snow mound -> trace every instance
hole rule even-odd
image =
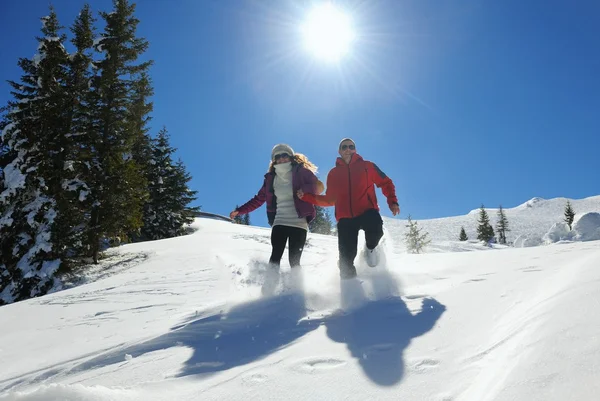
[[[535,237],[529,237],[525,235],[519,235],[514,241],[513,245],[515,248],[519,248],[534,247],[542,245],[544,242],[541,238]]]
[[[550,229],[543,237],[543,243],[546,244],[556,243],[557,242],[567,240],[573,240],[573,232],[571,232],[567,223],[563,222],[559,222],[552,225]]]
[[[589,241],[600,240],[600,213],[594,212],[590,212],[582,215],[574,222],[573,229],[574,235],[574,239],[578,241]]]
[[[550,230],[543,236],[542,241],[545,244],[555,243],[561,241],[589,241],[600,240],[600,213],[594,212],[589,212],[576,217],[573,225],[573,229],[569,230],[567,223],[561,222],[553,224]]]

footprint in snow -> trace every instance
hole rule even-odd
[[[527,266],[525,267],[517,269],[523,272],[536,272],[541,271],[543,270],[538,267],[540,266]]]
[[[414,361],[411,365],[412,370],[416,372],[421,373],[437,367],[438,366],[440,362],[438,360],[430,358],[426,358],[420,360]]]
[[[465,283],[477,282],[486,281],[486,279],[476,278],[475,279],[471,279],[464,282]]]
[[[257,373],[255,373],[242,378],[243,382],[249,385],[256,385],[261,384],[268,380],[268,376],[263,374]]]
[[[318,357],[316,358],[311,358],[302,360],[298,362],[294,369],[300,372],[305,373],[314,373],[318,371],[328,370],[337,368],[342,366],[346,364],[347,362],[343,360],[335,358],[329,357]]]

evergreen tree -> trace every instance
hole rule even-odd
[[[238,224],[244,224],[243,222],[244,216],[239,214],[235,216],[233,220],[233,223]],[[236,210],[239,209],[239,205],[236,205]]]
[[[162,174],[156,171],[157,166],[153,146],[153,141],[149,133],[149,129],[147,125],[151,118],[148,114],[152,111],[153,103],[148,101],[153,92],[150,78],[146,72],[142,72],[137,81],[132,83],[132,96],[128,112],[128,130],[134,138],[131,153],[132,158],[141,175],[137,192],[138,196],[144,201],[143,210],[142,225],[148,227],[149,209],[148,209],[152,202],[149,201],[151,188],[155,188],[150,184],[153,174]],[[160,233],[147,238],[140,232],[144,229],[140,228],[129,235],[132,240],[156,239],[165,238],[164,233]],[[164,169],[170,169],[172,164],[169,153],[168,163],[167,167],[163,166]],[[169,149],[168,142],[165,149]],[[157,163],[164,163],[163,159]],[[159,220],[154,223],[160,225]],[[146,229],[145,234],[150,233]],[[170,149],[172,153],[175,149]]]
[[[50,15],[41,19],[43,37],[39,38],[38,53],[31,59],[20,58],[19,65],[24,73],[20,83],[9,81],[15,100],[8,103],[10,111],[5,115],[2,134],[2,186],[0,190],[0,211],[0,264],[2,271],[1,288],[2,302],[12,302],[44,294],[55,284],[54,276],[62,261],[66,246],[65,233],[60,224],[65,215],[64,205],[60,202],[65,156],[69,149],[70,142],[67,131],[66,94],[68,55],[64,47],[65,37],[54,10],[50,7]]]
[[[405,243],[409,252],[414,253],[419,253],[432,241],[428,237],[428,232],[422,232],[423,229],[418,227],[417,221],[412,221],[410,214],[408,217],[408,224],[405,226],[410,229],[405,235]]]
[[[94,122],[95,134],[90,139],[93,151],[92,175],[90,197],[92,208],[90,212],[90,224],[86,240],[90,255],[97,264],[102,239],[127,237],[129,233],[137,231],[142,225],[143,207],[147,197],[144,166],[140,166],[133,156],[134,146],[141,141],[142,134],[140,130],[144,125],[147,103],[144,95],[150,93],[147,87],[148,83],[144,83],[151,61],[136,63],[138,59],[148,48],[148,41],[135,35],[139,21],[134,15],[135,7],[126,0],[114,0],[114,11],[109,13],[104,12],[100,13],[106,24],[104,32],[96,43],[96,50],[103,53],[104,57],[93,64],[97,71],[92,83],[94,98]]]
[[[575,213],[570,203],[571,202],[567,200],[567,201],[564,212],[564,217],[565,215],[564,221],[568,224],[569,230],[572,230],[572,224],[574,220],[575,214]]]
[[[129,126],[128,129],[134,137],[132,149],[132,155],[133,159],[140,168],[147,182],[149,172],[152,168],[153,158],[152,139],[148,133],[149,129],[147,125],[151,118],[149,115],[153,108],[153,103],[148,101],[153,92],[150,79],[147,73],[143,72],[140,75],[138,80],[132,84],[132,98],[129,111],[128,122]]]
[[[5,301],[1,291],[7,288],[11,282],[11,276],[8,270],[6,254],[11,251],[12,240],[0,237],[0,306],[11,299],[7,296]],[[4,176],[4,170],[9,163],[16,158],[13,150],[9,147],[4,135],[0,135],[0,194],[2,194],[6,187]],[[8,118],[5,114],[9,111],[8,107],[1,107],[0,111],[2,114],[2,119],[0,119],[0,134],[2,134],[9,123]],[[0,201],[0,219],[6,216],[7,206],[4,202]],[[0,235],[7,231],[4,226],[8,225],[8,221],[2,219],[0,222]]]
[[[152,168],[149,172],[148,177],[149,198],[144,207],[143,227],[141,229],[142,238],[151,240],[174,237],[185,234],[185,225],[193,222],[195,213],[199,210],[199,207],[188,207],[189,203],[196,199],[195,195],[197,191],[190,190],[188,186],[191,176],[187,173],[184,165],[180,160],[174,164],[172,156],[176,150],[169,145],[169,136],[167,131],[164,127],[159,133],[156,139],[152,140],[152,153],[151,164]]]
[[[493,228],[490,223],[489,217],[485,209],[483,204],[480,209],[478,223],[477,234],[478,232],[477,239],[488,243],[494,238],[494,232]]]
[[[508,220],[501,205],[500,206],[497,214],[497,218],[496,231],[499,236],[499,244],[506,244],[506,232],[509,232],[510,230],[508,227]]]
[[[315,219],[313,219],[309,225],[310,231],[316,233],[330,235],[332,234],[332,224],[330,216],[327,210],[323,207],[319,206],[315,206],[316,210],[316,215]]]
[[[248,225],[252,224],[250,222],[250,214],[247,214],[242,217],[242,224],[250,226]]]
[[[78,15],[70,30],[73,35],[71,42],[75,48],[75,52],[70,55],[68,66],[65,109],[66,117],[66,123],[65,132],[68,132],[68,137],[64,144],[63,157],[64,166],[62,180],[62,192],[57,200],[60,210],[66,210],[58,224],[60,231],[64,233],[65,239],[65,248],[71,257],[82,256],[85,252],[84,242],[85,229],[89,224],[89,212],[91,205],[87,196],[90,191],[90,166],[93,161],[89,138],[93,130],[91,111],[93,101],[91,92],[89,88],[92,76],[90,71],[93,59],[92,50],[95,37],[94,26],[94,20],[90,7],[86,4]]]
[[[468,239],[468,237],[464,228],[465,227],[461,227],[460,233],[459,236],[459,240],[462,241],[467,241]]]

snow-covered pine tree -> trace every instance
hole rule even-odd
[[[152,142],[153,153],[152,158],[152,168],[148,177],[149,198],[144,207],[144,224],[141,229],[142,238],[149,240],[174,237],[185,234],[185,225],[193,222],[194,214],[200,209],[197,207],[188,207],[189,203],[195,200],[197,191],[190,190],[188,186],[191,176],[187,173],[184,165],[180,159],[176,164],[172,160],[172,156],[176,150],[169,145],[169,136],[167,131],[164,127]]]
[[[62,267],[66,269],[69,267],[69,259],[84,256],[86,251],[84,247],[86,228],[89,224],[89,212],[91,205],[87,196],[90,191],[92,152],[89,138],[93,130],[92,121],[93,94],[90,90],[92,55],[92,48],[95,37],[94,26],[94,20],[89,5],[84,5],[70,29],[73,35],[71,42],[75,46],[75,51],[69,58],[67,77],[65,110],[66,116],[65,139],[61,159],[63,164],[62,175],[57,178],[61,180],[61,190],[57,199],[59,210],[67,212],[60,213],[57,225],[64,240],[66,253],[69,257]]]
[[[0,291],[7,288],[12,280],[5,262],[7,258],[2,256],[12,251],[10,246],[13,241],[8,241],[0,238]],[[4,178],[4,169],[16,156],[13,151],[4,140],[4,135],[0,135],[0,194],[7,187]],[[0,120],[0,134],[2,134],[9,123],[8,118],[5,114],[10,109],[7,107],[1,107],[0,112],[3,116]],[[3,202],[0,201],[0,218],[4,217],[8,206]],[[0,220],[0,235],[2,232],[2,227],[8,223],[3,220]],[[4,304],[2,293],[0,293],[0,305]]]
[[[19,65],[24,73],[20,83],[9,81],[15,101],[9,102],[10,111],[6,114],[2,136],[2,144],[10,150],[4,152],[2,169],[3,177],[0,198],[2,214],[0,218],[0,264],[3,278],[0,290],[0,302],[12,302],[45,294],[55,283],[54,276],[62,261],[67,244],[66,233],[59,225],[64,212],[57,200],[62,195],[61,176],[64,166],[64,153],[70,142],[66,132],[68,116],[65,112],[67,100],[66,91],[68,56],[63,44],[66,39],[55,13],[51,6],[49,16],[42,18],[42,35],[39,39],[38,53],[31,59],[20,58]]]
[[[90,225],[86,240],[90,255],[97,264],[102,239],[122,238],[142,227],[143,207],[146,189],[143,168],[133,159],[133,147],[140,137],[139,129],[133,129],[132,110],[140,98],[139,89],[141,81],[151,65],[152,61],[136,63],[138,59],[148,48],[148,41],[135,35],[139,21],[134,15],[135,6],[126,0],[114,0],[114,11],[109,13],[103,12],[99,13],[106,23],[103,34],[95,43],[96,50],[103,53],[102,59],[93,64],[97,70],[92,87],[96,97],[93,111],[96,134],[90,138],[94,152],[93,174],[92,187],[89,195],[92,206],[90,213]],[[144,115],[137,115],[138,119],[144,119]]]
[[[422,232],[423,229],[418,227],[417,222],[412,220],[410,214],[408,217],[408,223],[406,226],[409,230],[405,235],[405,243],[409,252],[414,253],[420,253],[431,241],[428,237],[428,232]]]
[[[499,236],[499,244],[506,244],[506,232],[510,231],[509,227],[508,220],[501,205],[500,206],[497,215],[496,231]]]
[[[567,200],[567,201],[564,212],[564,217],[565,215],[564,221],[568,224],[569,230],[572,230],[572,225],[574,220],[575,214],[575,213],[569,200]]]
[[[331,219],[327,210],[323,207],[319,206],[315,206],[316,210],[316,216],[314,220],[309,223],[310,231],[316,233],[330,235],[332,234],[332,224]]]
[[[479,214],[477,232],[478,233],[477,238],[479,240],[488,243],[494,238],[494,232],[493,228],[490,223],[489,217],[485,209],[483,204],[480,209]]]
[[[461,226],[461,228],[459,236],[459,241],[467,241],[468,239],[468,237],[464,228],[464,227]]]

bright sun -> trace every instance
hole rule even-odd
[[[309,13],[305,22],[302,27],[302,31],[305,45],[307,49],[318,59],[328,62],[337,62],[349,51],[355,35],[354,34],[349,16],[329,3],[325,3],[312,9]]]

